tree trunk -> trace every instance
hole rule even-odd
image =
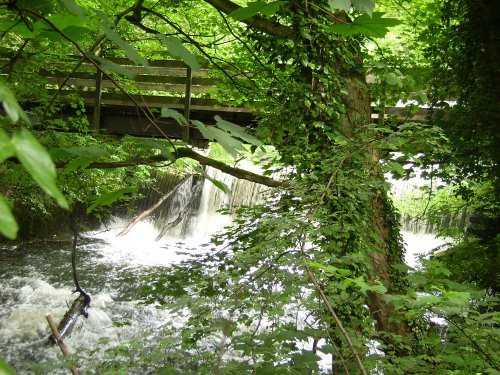
[[[387,294],[393,294],[399,292],[394,285],[401,285],[400,276],[390,267],[395,264],[403,263],[403,250],[400,246],[399,239],[399,230],[395,221],[391,206],[388,202],[388,192],[383,188],[375,192],[371,202],[371,215],[367,231],[375,231],[377,235],[377,240],[369,238],[371,250],[369,256],[371,267],[368,273],[368,281],[373,284],[380,281],[387,290]],[[345,129],[354,135],[357,127],[371,122],[371,100],[366,82],[366,77],[360,74],[351,76],[347,87],[348,91],[347,110],[349,129]],[[394,317],[394,308],[391,304],[386,302],[381,294],[369,291],[367,302],[371,315],[376,321],[376,331],[391,333],[405,336],[409,333],[407,323],[392,321]],[[381,159],[379,151],[372,146],[368,146],[367,165],[371,177],[383,184],[385,180],[380,163]]]

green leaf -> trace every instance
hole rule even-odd
[[[91,164],[94,159],[86,157],[80,157],[74,159],[69,163],[66,165],[62,172],[62,174],[67,174],[72,172],[78,169],[84,169],[88,167]]]
[[[48,16],[47,19],[52,23],[59,29],[64,31],[66,28],[71,27],[77,26],[79,27],[88,29],[86,26],[85,20],[79,17],[72,15],[64,14],[66,15],[58,15]]]
[[[425,304],[429,304],[433,305],[438,303],[442,300],[441,299],[439,296],[431,295],[425,295],[427,296],[422,296],[418,297],[418,302],[425,305]]]
[[[199,71],[201,68],[194,54],[192,54],[189,50],[185,48],[180,39],[170,36],[168,37],[162,34],[157,34],[159,39],[167,48],[170,54],[174,56],[179,57],[185,63],[194,71]]]
[[[166,158],[173,161],[175,159],[170,150],[169,144],[167,144],[165,140],[154,139],[146,138],[141,138],[128,136],[124,139],[131,142],[138,146],[150,149],[156,149],[160,150],[161,155]]]
[[[206,179],[208,180],[221,190],[227,195],[231,195],[231,191],[229,187],[227,185],[220,181],[211,177],[202,169],[198,167],[195,167],[195,170]]]
[[[82,19],[86,19],[86,18],[81,7],[78,5],[72,0],[58,0],[59,3],[71,13],[76,16]]]
[[[256,146],[259,146],[263,144],[260,140],[251,135],[247,133],[245,129],[235,124],[228,121],[222,119],[220,116],[216,115],[215,118],[218,127],[223,130],[235,137],[239,138],[243,141]]]
[[[108,206],[112,204],[124,196],[125,194],[134,193],[137,191],[137,187],[133,188],[124,188],[111,192],[103,194],[90,206],[87,208],[86,212],[89,213],[99,207],[104,206]]]
[[[262,1],[258,1],[254,2],[250,2],[246,7],[241,7],[229,13],[229,16],[236,20],[240,21],[254,16],[266,7],[266,3]]]
[[[352,4],[355,10],[356,10],[360,12],[368,14],[371,17],[375,6],[375,0],[352,0]]]
[[[342,269],[338,268],[337,270],[336,268],[336,272],[342,276],[346,277],[347,276],[351,274],[352,272],[351,270],[347,269]]]
[[[228,14],[229,16],[236,20],[240,21],[254,16],[259,13],[265,16],[270,16],[276,13],[282,5],[286,3],[286,1],[275,1],[268,4],[262,1],[257,1],[248,3],[246,7],[241,7]]]
[[[107,24],[111,24],[106,14],[102,12],[95,10],[95,13],[104,21],[99,24],[101,28],[109,39],[116,43],[125,53],[127,57],[138,65],[145,66],[149,66],[149,65],[146,59],[137,53],[133,47],[121,38],[121,36],[111,29]]]
[[[175,110],[169,108],[163,107],[165,108],[161,108],[161,117],[166,118],[172,118],[176,120],[179,125],[187,125],[188,123],[184,116],[179,112]]]
[[[401,88],[402,88],[403,84],[401,78],[398,76],[393,72],[388,72],[384,74],[384,78],[386,79],[388,84],[397,86]]]
[[[350,10],[352,3],[351,5],[351,0],[328,0],[328,3],[332,11],[334,12],[337,10],[342,10],[346,12],[348,12]]]
[[[387,167],[388,168],[383,168],[388,172],[392,172],[395,176],[396,177],[401,177],[405,175],[405,170],[402,164],[392,161],[387,161],[386,165]]]
[[[338,273],[338,269],[335,267],[331,265],[324,265],[313,261],[309,261],[308,263],[311,267],[323,270],[329,275],[334,275]]]
[[[286,3],[286,1],[275,1],[268,4],[262,9],[261,9],[260,13],[265,16],[270,16],[274,14],[280,9],[282,5]]]
[[[347,24],[338,24],[331,27],[332,32],[345,36],[351,36],[357,34],[359,34],[375,38],[384,37],[389,30],[388,29],[401,23],[402,22],[394,18],[383,18],[384,12],[374,12],[372,16],[364,14],[354,19],[353,23]]]
[[[362,292],[371,291],[383,294],[387,292],[387,289],[381,284],[369,284],[364,280],[362,276],[361,276],[357,278],[352,281],[359,287]]]
[[[105,58],[97,56],[95,56],[91,57],[101,63],[102,68],[109,71],[116,73],[116,74],[130,78],[132,78],[136,75],[121,65],[118,64]]]
[[[11,141],[11,140],[7,134],[3,129],[0,129],[0,163],[9,158],[15,155],[15,150]]]
[[[374,284],[372,285],[368,285],[365,290],[374,292],[378,293],[383,294],[387,292],[387,288],[381,284]]]
[[[458,305],[463,305],[468,303],[471,297],[471,296],[469,292],[461,292],[449,291],[444,293],[447,299],[451,302]]]
[[[104,148],[98,145],[88,145],[90,146],[75,147],[63,148],[64,151],[72,155],[80,157],[86,157],[95,160],[101,157],[108,156],[109,152]]]
[[[53,10],[52,5],[52,0],[18,0],[15,5],[21,8],[33,10],[39,13],[40,14],[44,14],[52,10]]]
[[[307,262],[309,266],[313,267],[314,268],[320,269],[324,269],[325,266],[323,264],[316,262],[312,261],[308,261],[310,262]]]
[[[0,233],[6,237],[12,240],[16,238],[18,230],[18,225],[12,213],[11,208],[9,202],[0,195]],[[0,359],[0,374],[2,374],[2,363]]]
[[[80,41],[87,37],[91,31],[92,30],[85,27],[75,26],[69,26],[64,29],[64,34],[73,40],[78,41]]]
[[[30,120],[26,114],[22,109],[18,103],[13,92],[10,89],[5,81],[0,77],[0,102],[2,102],[5,111],[10,118],[13,123],[16,123],[21,117],[26,123],[31,124]]]
[[[44,148],[29,131],[24,128],[12,136],[12,142],[16,151],[16,156],[24,167],[43,190],[49,195],[55,198],[58,204],[62,207],[68,209],[69,205],[62,193],[58,189],[55,182],[56,176],[56,169],[48,153]]]
[[[14,25],[22,23],[23,22],[18,20],[12,19],[13,20],[8,20],[4,18],[3,20],[2,18],[2,23],[0,23],[0,31],[4,32],[9,30],[12,31],[12,29],[14,26]]]
[[[238,156],[239,152],[245,152],[246,150],[243,144],[239,141],[226,132],[213,126],[208,127],[199,121],[193,120],[192,122],[202,134],[203,137],[209,140],[218,142],[229,154],[235,158]]]

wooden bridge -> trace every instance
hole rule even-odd
[[[122,70],[128,74],[128,78],[117,79],[122,91],[117,86],[113,74],[107,75],[88,62],[84,62],[72,73],[56,69],[46,69],[39,74],[46,79],[45,87],[54,95],[57,91],[61,101],[66,96],[77,93],[84,101],[88,118],[95,132],[105,132],[113,134],[126,134],[140,136],[159,136],[166,135],[172,138],[179,138],[192,141],[201,140],[202,136],[195,128],[179,126],[173,119],[160,118],[161,107],[178,110],[189,121],[198,120],[208,125],[214,123],[214,116],[218,115],[224,119],[243,126],[248,126],[255,123],[254,110],[244,106],[232,105],[228,102],[220,102],[213,98],[220,81],[210,76],[210,70],[204,67],[199,71],[193,71],[181,61],[169,60],[159,60],[149,61],[149,67],[137,66],[130,60],[123,58],[105,58],[114,65],[114,70]],[[412,116],[411,120],[418,121],[425,119],[426,110],[420,110],[418,114]],[[385,113],[400,115],[403,109],[387,108]],[[375,113],[372,117],[376,121],[379,115]],[[109,71],[104,64],[103,69]],[[153,115],[156,121],[151,121]]]

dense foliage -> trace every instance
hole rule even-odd
[[[7,81],[0,81],[0,95],[6,114],[0,126],[0,230],[5,237],[14,238],[18,230],[8,200],[14,205],[14,213],[33,211],[39,221],[55,213],[53,200],[38,192],[39,187],[64,208],[87,208],[89,212],[135,193],[139,184],[148,181],[150,167],[103,169],[89,167],[122,161],[159,160],[171,165],[183,155],[193,157],[184,143],[167,140],[115,139],[90,132],[83,99],[75,93],[65,102],[56,100],[39,71],[63,63],[78,71],[75,60],[66,56],[77,53],[114,77],[125,92],[128,75],[105,57],[126,57],[141,66],[148,58],[171,56],[181,59],[195,71],[203,59],[223,81],[216,96],[232,103],[253,103],[259,120],[253,137],[219,118],[215,128],[192,122],[208,139],[218,141],[234,158],[251,150],[255,159],[268,151],[261,143],[275,147],[265,162],[266,174],[279,173],[283,181],[263,205],[239,208],[236,227],[213,239],[214,251],[207,256],[144,280],[144,294],[148,303],[158,303],[189,320],[182,329],[167,326],[155,342],[144,342],[144,352],[129,342],[110,352],[110,361],[91,365],[103,373],[157,368],[160,373],[339,373],[442,374],[497,373],[500,369],[498,357],[498,278],[489,272],[478,274],[485,262],[492,266],[498,257],[498,229],[487,223],[474,228],[462,222],[454,234],[463,241],[446,255],[423,261],[421,270],[413,270],[404,265],[398,218],[389,196],[384,171],[398,178],[410,177],[419,166],[426,176],[459,185],[448,187],[460,197],[414,209],[419,217],[437,221],[451,205],[472,207],[480,219],[498,224],[498,165],[496,45],[495,21],[487,2],[446,1],[441,9],[429,2],[383,2],[378,10],[372,0],[245,2],[233,3],[228,0],[137,2],[126,5],[88,1],[23,1],[0,4],[2,51]],[[402,116],[386,114],[386,108],[403,99],[426,103],[426,91],[434,108],[451,107],[432,112],[427,124],[408,121],[419,108],[410,104]],[[403,57],[393,35],[419,48]],[[62,121],[57,115],[62,105],[74,109],[74,117]],[[162,114],[188,126],[181,115],[165,109]],[[372,101],[380,114],[376,123],[371,116]],[[403,35],[413,27],[419,39]],[[447,98],[458,98],[455,106],[444,105]],[[415,25],[415,14],[426,23]],[[122,362],[125,353],[135,360]],[[416,77],[423,72],[429,82]]]

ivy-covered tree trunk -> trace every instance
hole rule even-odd
[[[392,265],[402,263],[402,250],[400,246],[398,226],[387,198],[387,188],[381,169],[377,135],[371,124],[371,102],[360,50],[360,38],[335,35],[332,31],[332,26],[339,23],[347,24],[351,22],[346,12],[326,12],[322,1],[292,1],[290,7],[279,13],[290,27],[284,27],[258,15],[242,20],[249,25],[255,43],[267,58],[267,64],[275,70],[275,80],[269,85],[267,102],[264,106],[260,132],[279,150],[283,162],[295,167],[294,184],[305,191],[295,203],[287,202],[284,207],[295,204],[295,210],[309,212],[309,229],[300,229],[294,234],[299,238],[305,235],[317,250],[308,251],[309,259],[339,267],[351,267],[354,276],[363,277],[369,285],[382,284],[389,294],[397,293],[401,285],[400,276],[392,269]],[[378,331],[403,335],[407,335],[407,326],[394,320],[394,310],[379,291],[369,291],[365,300]],[[367,259],[361,274],[359,264],[339,264],[339,258],[346,257],[356,254]],[[226,0],[206,1],[225,13],[239,8]],[[352,309],[340,307],[346,317]],[[356,306],[360,315],[364,314],[362,306]],[[386,334],[378,336],[385,341]],[[333,294],[336,290],[326,286]]]
[[[372,182],[370,204],[370,214],[365,224],[367,232],[373,232],[369,237],[368,254],[370,262],[370,267],[368,271],[368,281],[373,284],[380,281],[387,290],[388,295],[402,292],[401,274],[394,270],[391,266],[403,263],[403,253],[399,238],[398,222],[395,217],[392,206],[388,199],[388,193],[381,167],[381,159],[379,150],[372,144],[368,144],[366,148],[367,156],[366,161],[368,172],[368,177]],[[346,109],[346,113],[349,120],[347,124],[348,131],[355,136],[360,128],[371,122],[371,102],[365,76],[361,74],[352,74],[347,84],[348,97]],[[367,302],[371,314],[377,324],[377,331],[407,336],[408,332],[408,327],[405,322],[398,322],[394,314],[393,306],[385,301],[382,294],[368,290]],[[357,71],[364,71],[363,66],[359,62],[359,66],[355,67]],[[362,138],[358,142],[363,143]]]
[[[400,245],[398,224],[387,196],[387,186],[381,169],[379,143],[380,136],[371,122],[371,102],[360,50],[360,40],[356,37],[346,38],[332,34],[330,27],[337,22],[350,22],[346,14],[341,12],[334,16],[319,11],[314,6],[321,6],[320,2],[294,2],[288,15],[293,33],[286,38],[265,37],[258,35],[257,40],[282,79],[274,81],[270,86],[271,94],[261,124],[261,132],[277,147],[284,162],[297,168],[292,185],[300,187],[298,191],[290,191],[297,199],[294,204],[287,200],[283,205],[285,211],[292,205],[296,211],[307,212],[307,225],[295,231],[296,238],[305,238],[313,245],[306,252],[307,259],[325,266],[351,270],[352,279],[359,277],[374,289],[367,291],[365,300],[355,297],[351,300],[341,299],[342,285],[324,278],[322,273],[316,274],[342,322],[349,324],[353,316],[360,321],[366,319],[367,312],[373,318],[377,332],[374,337],[392,351],[401,353],[401,349],[395,346],[394,335],[407,336],[408,324],[397,319],[392,305],[385,301],[382,290],[391,295],[400,292],[402,287],[401,275],[392,267],[402,263],[402,249]],[[365,327],[353,325],[349,329],[365,337],[370,334]],[[352,286],[345,291],[354,295],[359,295],[359,289]],[[338,343],[343,342],[342,335],[337,335]],[[335,364],[337,372],[342,366]],[[375,288],[381,284],[383,289]]]

